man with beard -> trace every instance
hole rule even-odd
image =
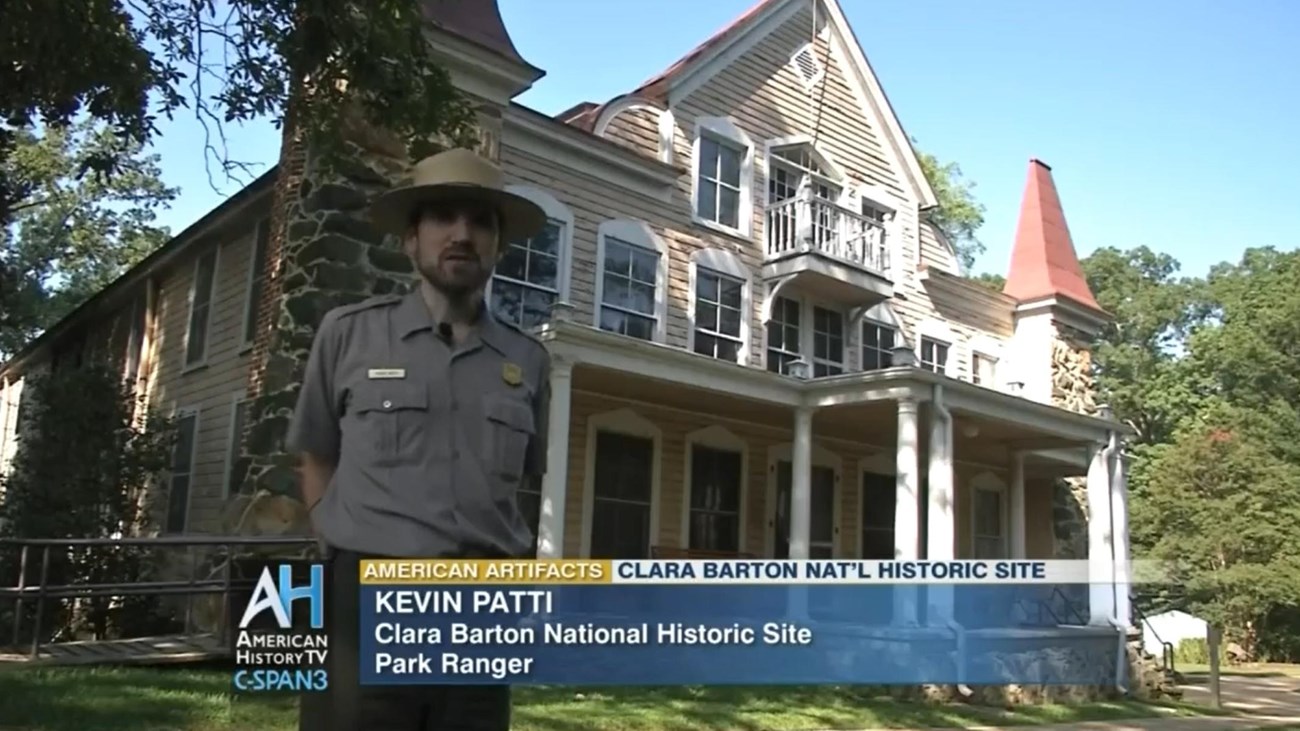
[[[469,150],[453,149],[420,161],[412,170],[411,183],[382,195],[372,206],[371,217],[381,231],[399,236],[418,276],[410,294],[380,296],[329,311],[317,329],[288,438],[289,451],[300,454],[302,493],[327,561],[325,618],[329,636],[329,694],[320,710],[334,729],[509,731],[510,686],[358,686],[359,561],[367,557],[520,558],[532,552],[534,534],[515,504],[520,484],[540,481],[545,465],[550,356],[540,341],[496,317],[484,301],[484,289],[505,248],[542,231],[547,217],[534,203],[504,191],[500,169]]]

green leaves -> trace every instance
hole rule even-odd
[[[157,211],[176,197],[177,191],[161,183],[157,157],[142,155],[139,145],[119,137],[105,125],[85,121],[68,127],[47,127],[41,137],[30,128],[15,129],[16,143],[8,159],[0,162],[0,170],[25,196],[13,206],[10,223],[0,233],[0,359],[12,355],[40,331],[55,322],[166,241],[170,232],[154,224]],[[115,158],[117,170],[111,174],[88,171],[88,160]]]
[[[1117,316],[1096,347],[1098,383],[1119,417],[1139,430],[1133,453],[1131,527],[1136,556],[1163,560],[1176,568],[1176,582],[1191,600],[1191,611],[1225,627],[1247,646],[1258,636],[1260,647],[1294,647],[1274,635],[1300,629],[1267,620],[1300,603],[1300,253],[1261,248],[1247,250],[1237,264],[1221,263],[1203,279],[1179,278],[1177,261],[1142,247],[1127,252],[1102,248],[1083,262],[1089,281],[1101,305]]]

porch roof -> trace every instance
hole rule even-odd
[[[1061,446],[1059,442],[1105,443],[1113,432],[1127,435],[1132,431],[1114,419],[1080,413],[944,376],[918,367],[896,367],[802,380],[741,364],[723,361],[664,344],[634,339],[570,321],[555,321],[544,326],[538,333],[557,359],[573,364],[629,373],[645,378],[725,394],[729,396],[788,408],[811,407],[819,410],[843,406],[910,399],[919,403],[939,400],[951,412],[972,416],[984,421],[1024,427],[1046,437],[1041,444],[1024,443],[1024,449],[1048,449]]]

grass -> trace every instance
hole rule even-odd
[[[798,731],[838,728],[846,729],[1028,724],[1211,714],[1209,710],[1188,704],[1151,705],[1131,702],[1111,702],[1074,706],[1028,706],[1011,710],[960,705],[925,705],[869,696],[859,689],[826,687],[770,688],[721,687],[621,688],[588,689],[520,687],[515,692],[515,730],[520,731]],[[0,728],[4,731],[240,731],[296,731],[297,703],[294,697],[230,698],[230,674],[219,670],[130,668],[64,668],[20,668],[0,673]]]
[[[1262,663],[1250,663],[1239,665],[1220,664],[1220,674],[1224,676],[1283,677],[1300,678],[1300,664]],[[1209,664],[1177,663],[1176,670],[1186,676],[1209,676]]]

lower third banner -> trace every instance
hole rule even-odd
[[[571,685],[742,684],[1054,684],[1109,685],[1121,680],[1126,656],[1122,638],[1113,628],[1086,626],[1087,585],[704,585],[456,585],[430,586],[363,584],[361,588],[361,676],[363,684],[567,684]]]

